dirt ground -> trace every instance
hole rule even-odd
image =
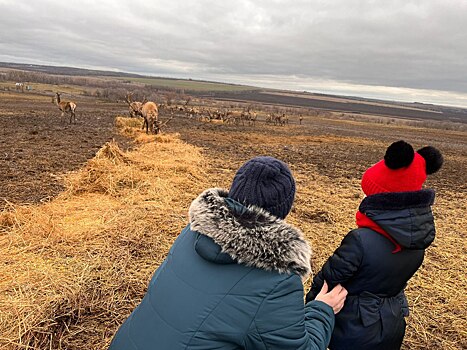
[[[416,148],[431,145],[437,147],[443,152],[445,163],[441,173],[430,176],[427,184],[440,190],[465,191],[467,180],[465,160],[467,156],[467,141],[465,133],[438,129],[425,129],[402,126],[353,122],[315,117],[307,117],[300,126],[295,122],[284,127],[268,125],[258,121],[256,126],[238,126],[195,122],[186,118],[181,118],[170,125],[170,130],[179,132],[184,140],[203,148],[217,163],[214,167],[218,174],[222,174],[223,169],[235,169],[250,158],[259,155],[271,155],[279,158],[290,164],[291,168],[302,171],[312,168],[331,179],[340,178],[359,179],[366,168],[380,160],[389,144],[401,138],[409,142]],[[216,181],[217,174],[213,174],[213,181]]]
[[[465,226],[467,143],[466,133],[452,130],[414,128],[395,123],[385,124],[341,120],[330,116],[305,116],[301,126],[293,115],[290,124],[282,127],[269,125],[259,120],[255,126],[229,125],[201,122],[179,114],[168,124],[165,133],[178,133],[184,141],[202,148],[208,164],[203,171],[209,177],[206,182],[213,186],[227,187],[239,166],[248,159],[258,155],[274,155],[289,164],[297,180],[297,200],[289,220],[301,227],[314,249],[313,264],[315,272],[337,246],[341,238],[354,224],[354,214],[363,195],[359,187],[359,181],[364,170],[381,159],[387,146],[392,142],[401,139],[408,141],[416,148],[432,144],[444,153],[445,163],[442,170],[429,178],[426,184],[437,191],[437,202],[434,210],[437,222],[437,239],[428,251],[424,265],[410,283],[407,289],[411,314],[404,349],[455,349],[464,347],[457,341],[465,331],[465,266]],[[39,203],[55,197],[63,189],[63,174],[81,168],[106,141],[115,138],[122,149],[132,147],[132,142],[116,134],[114,119],[117,114],[128,114],[124,103],[106,103],[84,98],[75,99],[77,106],[77,124],[70,125],[66,119],[62,121],[57,107],[51,104],[51,97],[39,95],[0,93],[0,207],[9,201],[15,203]],[[183,205],[189,206],[189,198],[183,196]]]
[[[125,113],[127,109],[125,105],[99,103],[92,99],[74,99],[77,104],[77,119],[76,124],[69,124],[69,116],[65,116],[62,121],[58,107],[51,103],[51,97],[37,95],[0,93],[0,195],[0,208],[5,204],[5,200],[15,203],[35,203],[46,200],[58,194],[63,188],[63,182],[61,176],[66,172],[80,168],[86,160],[92,158],[96,152],[105,142],[115,138],[124,148],[128,145],[125,139],[120,136],[115,132],[114,123],[115,114]]]
[[[170,123],[166,132],[177,131],[185,141],[204,148],[215,162],[213,181],[220,181],[227,168],[231,171],[248,159],[260,154],[276,156],[290,164],[293,169],[302,170],[312,167],[331,179],[341,177],[349,179],[359,178],[366,167],[381,159],[387,145],[395,140],[403,139],[418,147],[430,144],[441,149],[446,159],[442,173],[450,176],[435,175],[429,179],[429,184],[440,190],[466,191],[467,178],[464,160],[467,156],[467,141],[464,133],[438,129],[425,129],[394,125],[364,123],[311,116],[305,117],[302,126],[291,116],[291,124],[284,127],[268,125],[259,120],[255,126],[230,125],[203,123],[179,114]],[[115,132],[114,119],[116,115],[128,113],[125,103],[105,103],[89,98],[74,98],[77,106],[77,124],[69,124],[67,115],[62,121],[58,108],[51,103],[51,97],[28,94],[0,93],[0,199],[16,203],[35,203],[52,198],[63,189],[62,174],[80,168],[107,140],[116,139],[124,149],[129,147],[129,142]]]

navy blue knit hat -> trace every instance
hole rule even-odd
[[[246,205],[255,205],[282,219],[286,217],[292,207],[296,189],[294,179],[288,166],[283,162],[275,158],[267,156],[260,156],[247,161],[237,172],[233,180],[228,196],[233,199]]]

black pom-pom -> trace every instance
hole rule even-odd
[[[430,146],[426,146],[428,147],[424,147],[417,151],[417,153],[421,155],[425,160],[426,164],[426,172],[428,175],[432,174],[436,172],[442,167],[444,160],[444,159],[440,151],[434,147]]]
[[[412,146],[406,142],[401,140],[393,143],[387,148],[386,153],[384,157],[385,163],[387,167],[394,170],[405,167],[411,164],[414,158],[414,150]]]

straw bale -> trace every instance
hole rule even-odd
[[[117,116],[115,119],[115,125],[120,131],[125,128],[130,128],[128,129],[137,128],[141,128],[143,124],[143,119],[141,118],[130,118],[122,116]]]

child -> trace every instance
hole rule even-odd
[[[406,325],[404,317],[408,315],[408,309],[404,291],[407,282],[423,263],[425,250],[435,238],[435,228],[431,208],[435,195],[433,190],[421,188],[427,176],[441,169],[443,158],[439,151],[432,147],[425,147],[415,152],[410,144],[399,140],[388,147],[384,159],[368,169],[363,176],[361,185],[366,197],[360,205],[357,214],[357,228],[347,234],[340,245],[313,280],[312,288],[307,296],[307,301],[314,300],[325,280],[331,286],[342,284],[348,291],[348,297],[343,309],[336,317],[336,323],[329,348],[333,350],[338,349],[370,349],[387,350],[400,349],[404,335]]]

